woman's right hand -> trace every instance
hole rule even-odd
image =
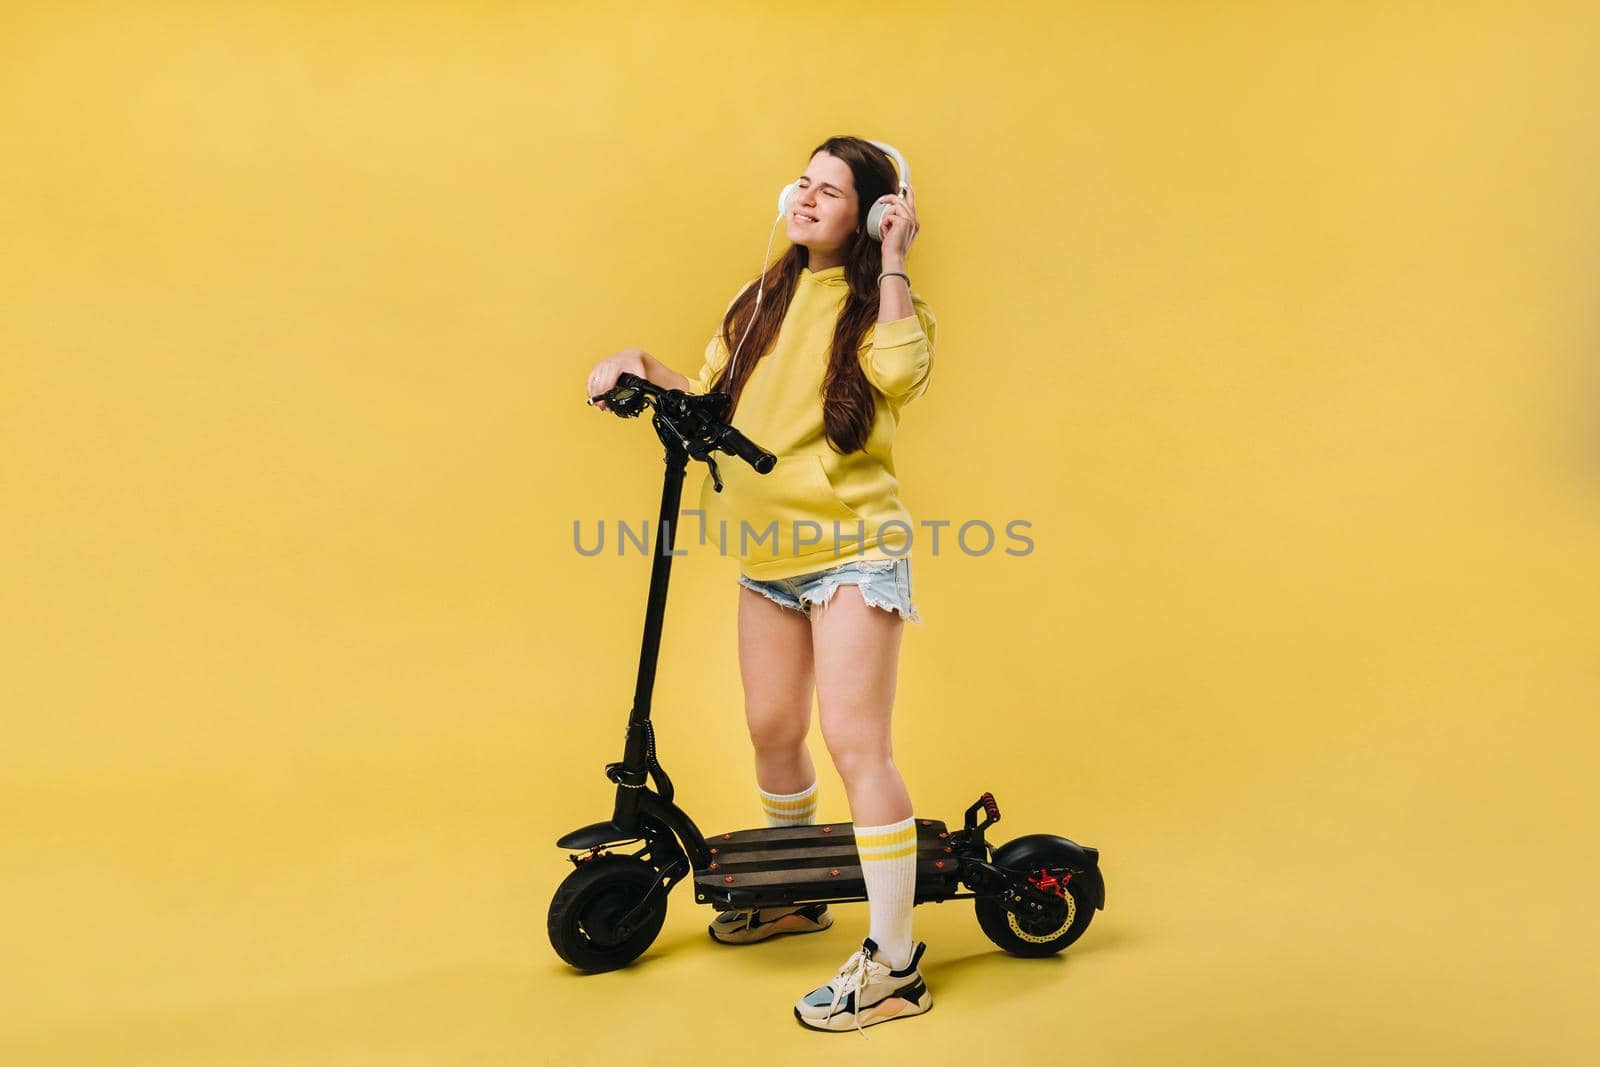
[[[586,382],[586,397],[591,398],[601,395],[611,390],[622,373],[631,373],[646,379],[646,352],[639,348],[627,348],[598,362],[588,375]],[[605,401],[595,401],[594,406],[603,411],[610,410]]]

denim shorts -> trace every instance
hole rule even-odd
[[[757,591],[781,606],[810,615],[809,606],[825,604],[840,585],[856,584],[864,602],[897,614],[908,621],[918,623],[922,621],[911,601],[910,558],[904,557],[890,560],[853,560],[825,569],[788,578],[760,581],[740,575],[739,584]]]

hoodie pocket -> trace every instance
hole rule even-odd
[[[724,473],[728,527],[728,551],[752,562],[829,551],[834,545],[834,522],[839,522],[841,541],[852,541],[862,517],[839,497],[825,470],[821,457],[815,454],[780,456],[770,472],[760,475],[742,461],[733,460],[732,473]]]

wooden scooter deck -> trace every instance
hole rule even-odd
[[[705,840],[713,855],[710,866],[694,870],[696,901],[742,907],[817,901],[840,901],[865,898],[866,892],[852,822],[761,828],[710,836]],[[916,900],[943,898],[956,891],[959,869],[944,822],[917,818]]]

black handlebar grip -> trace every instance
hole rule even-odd
[[[765,474],[773,468],[776,462],[776,457],[753,443],[735,428],[729,426],[722,433],[719,440],[720,447],[747,462],[759,473]]]

